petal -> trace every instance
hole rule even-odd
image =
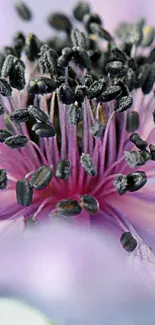
[[[139,271],[137,275],[134,270],[127,267],[126,260],[126,255],[122,249],[116,243],[111,236],[104,232],[94,231],[80,227],[70,226],[67,224],[54,223],[45,227],[30,230],[18,236],[6,236],[0,239],[0,291],[2,294],[20,297],[29,303],[41,309],[52,321],[56,321],[60,324],[66,324],[71,323],[81,325],[87,325],[102,324],[108,319],[110,324],[114,324],[115,314],[118,318],[122,315],[117,310],[128,308],[128,304],[141,298],[151,297],[151,293],[146,286],[147,282],[139,281]]]

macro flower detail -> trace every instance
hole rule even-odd
[[[39,40],[33,33],[25,37],[21,32],[15,35],[12,47],[3,50],[2,57],[0,85],[0,105],[1,109],[0,122],[0,187],[1,191],[0,202],[0,219],[18,218],[23,217],[25,223],[30,220],[35,222],[60,217],[77,222],[103,227],[115,233],[118,239],[123,234],[123,246],[128,252],[129,247],[136,248],[136,241],[132,232],[133,227],[148,245],[154,248],[153,235],[155,228],[153,220],[154,182],[155,171],[154,154],[154,138],[155,132],[153,119],[154,115],[154,70],[155,52],[153,47],[154,35],[154,28],[148,28],[146,22],[140,20],[133,24],[120,24],[117,29],[116,35],[112,36],[104,27],[101,18],[90,10],[88,5],[77,4],[73,11],[74,18],[81,22],[79,29],[73,27],[72,21],[63,13],[51,13],[47,19],[50,26],[58,31],[64,31],[65,35],[64,39],[58,36],[47,41]],[[28,12],[23,15],[24,6],[18,13],[25,19],[29,20],[31,16]],[[128,244],[124,243],[126,235]]]

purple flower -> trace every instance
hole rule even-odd
[[[128,264],[125,252],[121,250],[113,237],[104,231],[100,231],[78,227],[64,223],[54,223],[40,227],[30,228],[24,234],[1,236],[0,241],[0,292],[1,296],[20,299],[43,312],[50,320],[60,324],[68,324],[72,323],[80,325],[86,324],[93,325],[96,320],[98,324],[108,323],[112,325],[121,324],[141,324],[142,320],[147,319],[149,325],[154,317],[154,308],[151,307],[154,300],[154,254],[147,248],[143,242],[139,242],[138,246],[134,252],[129,254],[131,261],[130,266]],[[1,304],[3,300],[0,299],[0,318],[2,314],[1,310]]]
[[[77,29],[72,30],[72,21],[66,16],[62,16],[58,14],[48,15],[48,23],[57,30],[63,30],[65,37],[52,38],[45,45],[33,34],[28,35],[25,41],[24,34],[17,34],[11,49],[6,48],[2,55],[3,64],[1,68],[0,89],[1,96],[0,139],[0,185],[1,189],[0,204],[0,214],[1,220],[17,220],[21,218],[26,224],[30,222],[40,222],[46,219],[62,218],[89,226],[93,225],[113,232],[118,240],[122,234],[127,233],[121,237],[121,243],[126,250],[134,250],[137,244],[133,234],[137,232],[147,245],[154,249],[154,162],[154,114],[154,49],[150,50],[154,39],[154,30],[141,20],[133,24],[125,24],[118,26],[116,40],[102,27],[101,19],[92,13],[85,15],[83,19],[86,36]],[[81,21],[81,7],[76,6],[73,15]],[[82,6],[82,13],[91,10]]]

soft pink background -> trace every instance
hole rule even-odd
[[[69,14],[74,5],[78,1],[72,0],[23,0],[31,7],[34,14],[34,19],[32,23],[23,22],[16,14],[14,8],[14,4],[16,0],[0,0],[0,45],[10,44],[12,35],[14,34],[16,30],[20,30],[25,31],[25,33],[33,32],[41,36],[41,38],[46,37],[51,35],[51,30],[46,23],[45,19],[48,13],[53,10],[59,10],[64,11]],[[155,24],[155,0],[149,0],[146,1],[142,0],[91,0],[90,2],[94,10],[98,12],[104,19],[106,28],[113,29],[120,20],[128,20],[133,21],[137,18],[141,16],[146,16],[151,24]]]

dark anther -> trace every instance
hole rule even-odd
[[[114,110],[117,112],[121,112],[125,111],[132,106],[133,102],[133,98],[130,96],[123,96],[125,97],[120,97],[122,98],[118,99],[115,105]]]
[[[11,148],[14,149],[18,148],[23,147],[28,143],[28,138],[26,136],[22,135],[15,135],[13,136],[9,136],[9,137],[5,139],[4,143]]]
[[[56,177],[64,180],[68,179],[69,176],[71,172],[71,165],[70,161],[66,160],[60,160],[57,164],[56,171],[55,176],[56,174]]]
[[[95,137],[93,138],[99,138],[104,128],[103,123],[99,120],[95,120],[94,124],[89,128],[90,133]]]
[[[119,78],[120,79],[115,78],[114,81],[114,85],[116,85],[120,86],[122,91],[120,96],[122,97],[127,96],[129,95],[129,91],[128,87],[123,80]]]
[[[129,89],[129,91],[131,91],[135,88],[136,78],[135,72],[130,68],[131,69],[128,69],[125,79],[125,81]]]
[[[127,112],[127,117],[126,128],[127,132],[131,133],[136,131],[139,127],[139,123],[140,123],[139,119],[139,115],[138,112],[133,111],[131,112]]]
[[[40,109],[35,107],[32,105],[31,104],[28,108],[28,110],[29,114],[35,118],[36,119],[42,122],[46,123],[48,121],[49,117],[45,112]]]
[[[151,156],[151,160],[155,161],[155,146],[151,144],[149,146]]]
[[[86,49],[87,49],[87,40],[85,34],[78,29],[76,28],[77,29],[73,29],[71,34],[71,38],[72,40],[73,46],[78,47],[78,46],[83,48]]]
[[[147,177],[145,173],[146,172],[141,171],[137,171],[127,175],[127,190],[131,192],[137,191],[143,187],[146,183],[147,181]]]
[[[114,61],[107,63],[107,65],[105,66],[105,70],[106,72],[111,74],[112,76],[116,76],[114,75],[118,76],[123,67],[123,65],[121,61]]]
[[[7,97],[7,96],[11,96],[12,90],[12,89],[9,84],[5,78],[0,78],[0,94]]]
[[[125,232],[121,235],[120,240],[120,242],[125,250],[128,252],[132,252],[136,249],[137,245],[137,241],[136,240],[132,235],[130,232]]]
[[[41,190],[45,188],[51,181],[53,176],[53,171],[51,166],[40,166],[37,171],[33,174],[30,180],[30,184],[33,188],[37,190]]]
[[[136,71],[138,67],[138,65],[135,59],[133,58],[128,58],[128,61],[127,61],[129,68],[130,68],[134,71]]]
[[[9,116],[10,120],[11,120],[18,123],[25,122],[26,122],[30,119],[30,115],[28,111],[28,109],[18,109],[15,111],[11,112]]]
[[[83,167],[88,174],[92,176],[96,176],[97,174],[97,169],[90,155],[88,154],[82,153],[80,161]]]
[[[146,64],[140,66],[137,71],[136,74],[137,74],[136,77],[136,87],[138,88],[143,86],[149,74],[151,69],[150,65],[146,63]]]
[[[70,106],[67,113],[68,118],[68,122],[72,125],[76,125],[81,121],[83,120],[83,112],[81,108],[82,107],[77,106],[79,105],[74,104],[70,105]]]
[[[37,37],[33,34],[29,34],[26,40],[25,51],[25,53],[28,59],[33,62],[34,61],[37,59],[38,59],[40,48],[40,43]]]
[[[59,100],[63,103],[67,105],[71,105],[70,104],[74,103],[75,100],[73,90],[68,86],[70,85],[66,85],[64,84],[65,85],[61,85],[58,90],[58,94]]]
[[[93,79],[91,75],[87,74],[83,74],[82,78],[82,82],[88,87],[90,87],[93,82]]]
[[[65,56],[61,55],[58,59],[58,66],[62,67],[63,68],[67,67],[69,63],[69,59],[68,61],[67,58]]]
[[[69,63],[72,58],[73,54],[73,50],[69,47],[65,47],[62,51],[62,55],[58,58],[58,64],[59,66],[64,68],[68,66]]]
[[[75,101],[77,101],[79,103],[83,103],[85,96],[85,90],[84,92],[82,87],[84,86],[77,86],[75,90],[74,97],[75,95]]]
[[[150,53],[148,60],[149,63],[151,64],[155,62],[155,48],[153,48]]]
[[[77,215],[81,213],[82,209],[79,203],[78,202],[78,201],[70,199],[65,199],[67,200],[63,200],[58,203],[56,207],[58,212],[64,216],[71,217]]]
[[[150,70],[150,71],[142,87],[142,90],[145,95],[149,94],[151,91],[153,87],[154,83],[155,74],[154,70]]]
[[[2,104],[0,104],[0,116],[4,114],[4,106],[3,108]]]
[[[91,62],[96,62],[101,58],[102,54],[101,50],[98,48],[97,48],[93,50],[88,50],[88,54]]]
[[[16,195],[18,204],[22,206],[29,206],[32,202],[33,191],[28,180],[24,178],[25,179],[21,179],[17,181],[16,186]]]
[[[88,213],[93,214],[97,213],[99,210],[99,204],[95,197],[94,197],[90,195],[86,194],[80,197],[80,201],[81,207],[85,209]]]
[[[116,188],[117,192],[121,195],[125,194],[127,190],[127,176],[122,174],[120,174],[116,176],[113,183],[115,188]]]
[[[104,78],[100,78],[99,80],[93,82],[89,88],[89,96],[91,99],[94,98],[98,98],[103,92],[106,86],[106,80]]]
[[[136,133],[134,133],[130,136],[129,140],[134,143],[137,148],[143,150],[145,150],[148,145],[148,143],[140,138],[140,136]]]
[[[103,28],[102,27],[100,24],[96,23],[91,23],[89,27],[90,31],[93,33],[98,35],[99,37],[104,39],[105,40],[109,42],[112,42],[113,40],[112,36]]]
[[[133,47],[132,43],[126,42],[124,42],[121,47],[121,49],[126,55],[130,57],[132,48],[132,45]]]
[[[8,137],[12,136],[12,133],[9,131],[4,129],[0,129],[0,143],[3,143]]]
[[[17,12],[21,19],[25,20],[26,21],[30,21],[32,18],[32,12],[31,12],[29,7],[23,2],[17,2],[15,5],[16,12]]]
[[[122,61],[120,62],[125,63],[127,59],[127,58],[126,54],[117,47],[113,47],[111,51],[112,53],[113,58],[117,61]]]
[[[54,128],[54,127],[44,123],[37,123],[33,125],[32,130],[33,132],[34,130],[36,134],[40,137],[47,138],[54,137],[56,133],[56,132]]]
[[[57,62],[58,56],[55,50],[52,49],[47,45],[46,44],[41,47],[39,62],[41,63],[41,64],[43,68],[43,72],[48,72],[52,75],[57,73]]]
[[[102,25],[102,22],[100,17],[96,14],[90,13],[92,14],[88,14],[84,15],[83,20],[85,28],[88,33],[92,33],[92,31],[90,27],[91,24],[94,23],[101,25]]]
[[[99,98],[99,101],[104,102],[108,102],[115,99],[116,98],[120,95],[122,91],[120,86],[110,86],[108,87],[104,90]]]
[[[67,33],[71,33],[70,32],[72,28],[72,24],[70,20],[66,15],[62,13],[56,12],[57,13],[53,13],[48,16],[47,20],[50,26],[57,30],[62,31],[66,31]]]
[[[79,21],[82,22],[84,15],[89,14],[90,10],[90,8],[88,4],[89,3],[83,2],[78,2],[76,6],[74,7],[73,12],[74,17]]]
[[[5,169],[0,169],[0,189],[2,190],[6,188],[7,186],[8,181],[7,177],[7,173]]]
[[[20,60],[17,60],[15,63],[14,67],[10,70],[9,78],[10,84],[13,88],[15,88],[19,90],[22,90],[25,86],[26,83],[25,78],[25,67],[24,63]]]
[[[81,47],[77,46],[79,47],[73,47],[73,55],[75,64],[81,68],[82,69],[89,69],[90,67],[90,59],[88,54],[86,50]]]
[[[53,79],[45,77],[39,77],[41,78],[30,80],[30,81],[27,87],[28,92],[30,95],[41,94],[41,95],[50,93],[56,90],[57,86],[56,81]]]
[[[13,69],[15,64],[17,60],[17,58],[11,54],[9,54],[6,58],[3,64],[1,72],[1,77],[6,78],[10,75],[11,70]]]
[[[17,32],[14,37],[13,40],[14,43],[13,43],[16,54],[17,52],[17,57],[20,58],[22,50],[25,44],[25,37],[23,33],[21,32]]]

